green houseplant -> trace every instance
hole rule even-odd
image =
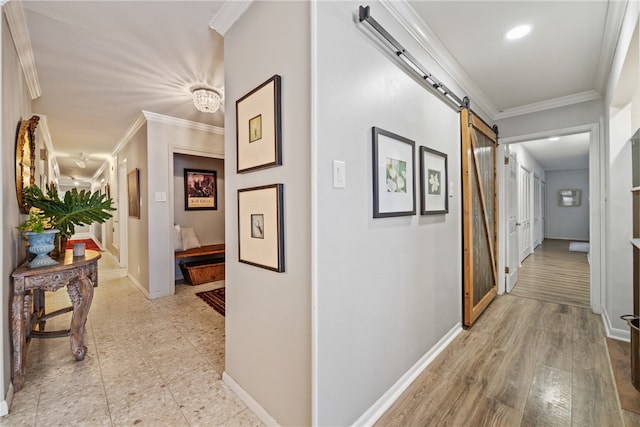
[[[103,223],[112,216],[111,211],[115,210],[112,199],[98,192],[92,192],[85,190],[79,191],[75,188],[66,192],[63,198],[59,197],[57,188],[53,183],[46,187],[46,194],[35,184],[23,190],[26,203],[40,210],[43,217],[47,219],[52,228],[60,230],[60,244],[59,249],[62,253],[66,247],[66,239],[70,238],[75,232],[75,226],[91,225],[93,223]]]

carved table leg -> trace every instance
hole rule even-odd
[[[67,288],[73,307],[73,311],[70,329],[70,342],[73,355],[79,361],[83,360],[87,352],[87,348],[83,343],[83,337],[85,325],[90,307],[92,302],[93,294],[93,283],[85,274],[69,282]]]
[[[24,291],[16,290],[16,288],[20,289],[23,287],[15,283],[11,311],[13,352],[12,370],[14,391],[18,392],[23,386],[25,381],[27,349],[26,350],[27,336],[26,330],[28,322],[30,299],[28,295],[26,299]]]

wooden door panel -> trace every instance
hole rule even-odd
[[[464,325],[471,326],[496,295],[498,278],[497,265],[497,204],[496,156],[497,138],[494,131],[466,108],[461,111],[463,182],[463,210],[464,281],[463,298]]]

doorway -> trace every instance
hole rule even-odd
[[[565,252],[572,252],[566,259],[575,259],[577,255],[569,247],[589,247],[594,224],[591,205],[590,184],[594,179],[591,169],[591,152],[597,144],[598,131],[596,127],[590,131],[553,138],[546,137],[520,143],[512,143],[506,147],[504,172],[506,205],[504,226],[506,251],[505,260],[505,291],[517,294],[519,281],[524,284],[531,277],[541,278],[542,273],[531,272],[532,266],[543,268],[545,262],[555,262],[554,256],[539,256],[538,252],[549,254],[549,245],[555,248],[562,247]],[[579,206],[563,207],[558,203],[558,192],[568,189],[576,190],[583,195]],[[586,292],[587,297],[579,304],[591,306],[596,312],[600,307],[594,304],[591,275],[588,271],[586,285],[580,285],[586,289],[575,292]],[[514,261],[513,247],[516,239],[517,234],[519,264]],[[585,264],[588,270],[596,269],[601,261],[598,251],[595,265]],[[517,197],[517,220],[514,228],[514,201]],[[592,250],[588,249],[583,255],[586,261]],[[598,284],[599,291],[599,277],[593,277]],[[553,285],[546,291],[553,292]],[[543,144],[541,149],[534,144]],[[517,181],[514,176],[517,169]],[[528,259],[533,255],[535,260]],[[518,193],[516,197],[514,188]]]

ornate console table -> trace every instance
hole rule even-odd
[[[19,391],[24,384],[26,371],[27,347],[31,337],[49,338],[53,337],[70,336],[71,350],[76,360],[82,361],[88,349],[83,343],[84,328],[93,296],[93,289],[97,284],[97,261],[102,257],[98,251],[87,250],[84,257],[73,257],[73,251],[67,250],[63,259],[59,258],[60,264],[48,267],[30,269],[25,262],[13,272],[11,313],[13,350],[12,369],[13,383],[15,391]],[[45,314],[44,291],[55,291],[66,285],[72,307]],[[69,330],[48,332],[44,331],[46,319],[69,311],[73,311]]]

